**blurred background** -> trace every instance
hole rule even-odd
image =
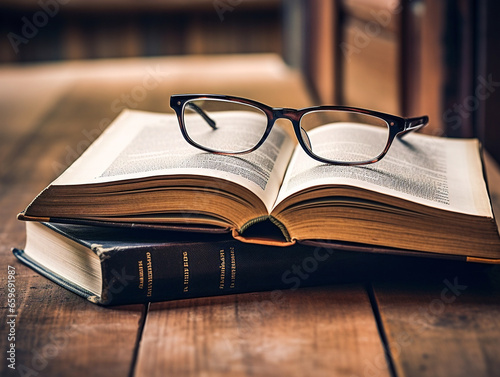
[[[287,64],[302,72],[317,103],[358,106],[405,116],[429,115],[432,123],[424,132],[451,137],[479,137],[492,155],[500,162],[500,37],[499,23],[495,18],[500,12],[499,0],[179,0],[0,0],[0,64],[7,66],[66,60],[188,55],[273,53],[282,57]]]

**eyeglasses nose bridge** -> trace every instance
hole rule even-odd
[[[288,120],[292,125],[293,131],[299,143],[303,148],[307,149],[307,148],[311,149],[311,146],[309,138],[304,129],[301,128],[300,124],[300,120],[304,112],[296,109],[290,108],[272,108],[271,128],[278,119]]]
[[[299,124],[300,119],[301,115],[296,109],[290,108],[273,108],[273,122],[277,120],[278,119],[286,119],[290,121],[294,126]]]

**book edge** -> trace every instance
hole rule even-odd
[[[224,234],[232,232],[232,228],[227,227],[207,226],[185,225],[187,226],[156,223],[124,222],[117,221],[99,220],[80,218],[39,217],[26,215],[23,211],[17,215],[17,219],[21,221],[34,221],[39,222],[72,225],[101,226],[108,227],[152,229],[185,232],[192,232],[206,234]]]
[[[95,295],[91,292],[86,290],[79,286],[65,279],[52,271],[45,268],[41,265],[32,259],[21,249],[13,248],[12,251],[15,257],[24,264],[31,268],[38,273],[48,279],[54,282],[64,288],[84,298],[93,303],[98,304],[103,304],[101,301],[101,297]]]

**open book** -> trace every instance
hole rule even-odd
[[[500,241],[483,175],[480,146],[477,140],[460,140],[413,134],[395,142],[384,159],[377,163],[363,166],[336,166],[320,163],[306,155],[285,127],[276,125],[264,144],[256,151],[245,155],[227,156],[205,153],[189,145],[183,138],[174,115],[125,110],[108,128],[67,170],[34,199],[18,218],[25,220],[103,224],[123,224],[209,231],[232,231],[234,237],[246,241],[271,244],[291,244],[297,241],[338,241],[374,247],[463,256],[477,261],[500,260]],[[321,126],[308,133],[313,144],[330,143],[331,127],[345,127],[345,132],[357,132],[359,125],[350,123]],[[242,114],[234,114],[234,120],[245,130],[251,130],[252,117],[242,118]],[[359,135],[360,142],[370,142],[370,135],[364,130]]]

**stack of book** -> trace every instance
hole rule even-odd
[[[479,142],[474,139],[449,139],[418,134],[397,141],[382,161],[368,166],[337,166],[321,164],[296,151],[292,137],[270,138],[255,153],[239,156],[226,156],[201,152],[184,141],[174,115],[125,110],[108,128],[67,170],[36,197],[18,217],[26,221],[27,241],[24,250],[14,248],[14,255],[46,277],[98,304],[125,304],[254,291],[288,289],[353,279],[353,274],[369,278],[374,270],[383,271],[395,255],[398,263],[411,263],[420,257],[481,263],[500,263],[500,241],[484,176]],[[314,137],[325,137],[319,128]]]

